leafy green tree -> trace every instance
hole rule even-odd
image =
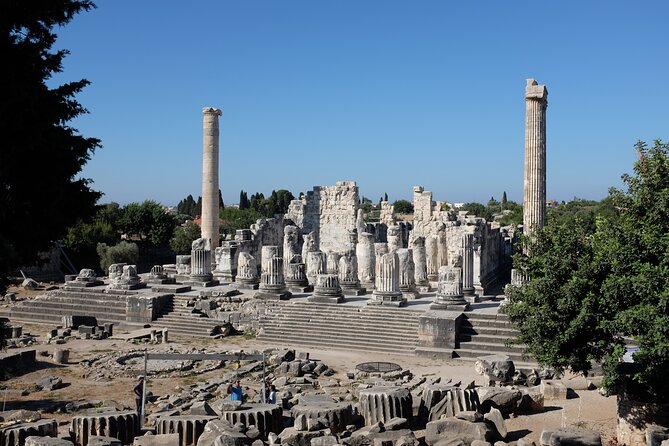
[[[410,214],[414,212],[414,207],[412,203],[406,200],[398,200],[393,203],[395,213],[399,213],[406,214]]]
[[[239,209],[244,210],[244,209],[248,209],[250,207],[250,203],[246,192],[242,190],[240,192],[239,205]]]
[[[67,249],[68,255],[75,267],[79,269],[86,267],[91,268],[98,262],[97,247],[99,243],[104,243],[110,245],[117,243],[118,239],[118,233],[110,223],[97,219],[92,222],[84,222],[80,220],[77,224],[69,228],[67,233],[63,240],[63,247]]]
[[[363,196],[361,200],[360,208],[364,210],[362,211],[367,214],[368,213],[372,210],[372,201],[368,198]]]
[[[101,194],[90,188],[90,180],[77,177],[100,143],[99,139],[82,136],[69,124],[87,111],[74,97],[90,82],[84,79],[49,88],[46,83],[54,74],[62,71],[62,62],[68,50],[52,50],[57,37],[53,30],[70,22],[76,14],[95,7],[89,0],[65,0],[42,2],[8,1],[0,3],[0,52],[4,66],[0,73],[0,83],[3,87],[3,95],[0,104],[0,133],[3,139],[0,155],[0,255],[5,271],[0,272],[0,278],[5,276],[7,269],[35,259],[38,251],[48,249],[54,241],[64,236],[68,227],[95,213],[95,205]]]
[[[641,142],[635,145],[640,157],[634,167],[634,175],[623,176],[628,191],[612,190],[610,196],[614,210],[612,215],[597,215],[594,228],[584,224],[581,218],[549,220],[548,226],[525,241],[531,257],[515,256],[514,265],[529,278],[521,287],[509,287],[507,312],[520,331],[519,339],[539,361],[560,371],[566,369],[584,373],[590,370],[592,361],[603,361],[607,388],[624,382],[627,389],[634,388],[637,398],[641,389],[645,398],[665,402],[669,396],[669,382],[665,376],[669,363],[669,221],[669,145],[656,140],[652,148]],[[619,366],[624,350],[624,337],[631,337],[640,348],[633,356],[635,362],[628,372]]]
[[[506,209],[507,199],[507,195],[505,190],[503,193],[501,202],[503,209]]]
[[[493,217],[492,213],[489,208],[480,203],[474,202],[470,202],[463,205],[462,209],[468,212],[469,214],[484,218],[487,221],[492,221]]]
[[[505,211],[510,212],[496,220],[503,226],[517,226],[523,223],[523,206],[513,201],[507,201],[503,206]]]
[[[193,219],[196,215],[196,208],[197,204],[192,195],[188,195],[187,197],[179,202],[177,206],[177,212],[180,214],[188,215]]]
[[[582,224],[586,225],[590,231],[594,231],[595,227],[596,217],[601,216],[612,217],[615,213],[615,211],[612,197],[608,197],[600,201],[575,198],[572,200],[556,207],[552,207],[547,210],[547,221],[555,220],[562,222],[573,219],[577,217],[582,220]]]
[[[384,193],[384,197],[383,201],[386,201],[387,203],[388,199],[388,194],[386,193]]]
[[[221,233],[228,235],[234,235],[237,229],[247,229],[259,219],[264,216],[254,209],[240,209],[228,207],[222,210],[220,214],[221,220]]]
[[[97,251],[100,258],[100,266],[105,275],[108,271],[110,265],[117,263],[121,263],[136,264],[139,258],[139,249],[136,243],[122,241],[115,246],[109,246],[104,243],[99,243],[97,247]]]
[[[129,236],[139,236],[140,240],[146,242],[154,246],[168,246],[170,238],[172,237],[176,223],[174,217],[170,214],[166,213],[162,206],[155,201],[147,200],[142,203],[131,203],[124,207],[120,221],[120,226],[124,233]]]
[[[176,254],[190,254],[193,241],[201,237],[201,227],[191,221],[189,221],[182,225],[175,228],[174,235],[170,241],[170,246],[175,253]]]

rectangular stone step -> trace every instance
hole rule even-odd
[[[525,346],[506,346],[503,342],[497,343],[491,343],[481,342],[477,340],[472,341],[459,341],[459,349],[464,349],[484,351],[502,351],[519,353],[523,353],[525,350]]]
[[[400,333],[389,330],[385,332],[366,332],[362,329],[358,330],[335,331],[329,330],[323,330],[319,327],[306,327],[301,330],[297,330],[274,327],[262,327],[266,336],[273,336],[282,337],[294,333],[298,333],[305,337],[325,338],[333,340],[346,339],[359,339],[381,341],[395,343],[399,344],[416,345],[418,341],[417,333]]]
[[[382,321],[359,319],[331,318],[332,319],[314,318],[289,318],[285,317],[277,318],[270,318],[264,317],[259,321],[262,326],[270,324],[288,324],[297,325],[317,324],[329,327],[339,327],[339,328],[351,326],[364,326],[370,329],[375,328],[393,328],[397,330],[417,330],[419,326],[418,322],[397,322]]]
[[[260,335],[255,339],[261,342],[284,346],[287,344],[292,345],[320,347],[335,350],[345,350],[343,351],[357,350],[412,355],[414,354],[415,346],[408,347],[403,345],[387,344],[382,344],[366,341],[349,339],[345,341],[340,341],[336,343],[329,339],[308,338],[297,335],[293,336],[284,336],[280,338],[272,336]]]

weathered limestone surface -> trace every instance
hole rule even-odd
[[[302,263],[300,254],[292,257],[292,262],[287,264],[287,271],[285,279],[286,285],[291,292],[301,293],[311,291],[313,291],[313,287],[310,287],[306,273],[306,267],[305,263]]]
[[[238,265],[237,262],[238,241],[223,241],[221,246],[215,248],[215,252],[216,268],[213,272],[213,276],[225,282],[233,282],[237,274]]]
[[[356,221],[359,198],[358,193],[358,185],[354,182],[337,182],[335,186],[317,186],[307,193],[302,201],[294,200],[291,204],[286,216],[302,228],[302,233],[305,234],[313,231],[319,241],[318,248],[325,252],[329,251],[344,252],[347,248],[348,242],[348,232],[356,228]]]
[[[73,443],[71,441],[61,438],[50,437],[36,436],[30,436],[25,439],[25,446],[73,446]]]
[[[413,256],[414,268],[414,278],[416,286],[423,288],[425,292],[431,291],[429,290],[430,284],[428,278],[426,258],[425,237],[420,236],[412,237],[412,244],[411,242]]]
[[[213,279],[212,271],[211,248],[211,241],[207,238],[199,238],[192,242],[191,259],[191,270],[190,277],[191,281],[205,283],[211,282]],[[218,200],[216,205],[218,207]]]
[[[403,247],[402,236],[401,230],[400,226],[395,224],[396,225],[389,226],[387,230],[387,235],[388,251],[391,253],[395,252]]]
[[[436,234],[432,234],[427,236],[425,240],[426,260],[426,264],[427,276],[430,281],[437,281],[438,279],[439,264],[438,257],[438,238]]]
[[[327,263],[326,254],[320,251],[308,251],[306,259],[307,275],[308,280],[310,285],[315,285],[317,276],[320,274],[326,273],[326,267]]]
[[[205,107],[203,110],[203,153],[202,198],[201,233],[203,238],[209,240],[213,247],[219,247],[219,178],[218,174],[219,170],[219,118],[222,114],[221,110],[211,107]],[[209,267],[211,271],[211,256],[209,259]]]
[[[525,148],[523,218],[524,229],[528,235],[532,230],[544,228],[546,215],[546,128],[547,88],[543,85],[539,85],[535,79],[528,79],[525,93],[526,105]]]
[[[205,426],[208,422],[218,417],[212,416],[178,415],[180,416],[162,416],[156,419],[156,434],[180,434],[181,446],[195,446],[200,436],[203,434]]]
[[[328,421],[326,427],[332,430],[332,432],[337,433],[346,430],[346,426],[352,424],[352,411],[351,404],[346,402],[336,402],[322,398],[314,398],[313,400],[305,399],[300,399],[300,403],[292,407],[291,414],[294,419],[302,415],[308,420],[315,420],[320,419]]]
[[[406,388],[400,387],[379,386],[361,390],[359,394],[360,410],[365,421],[365,425],[370,425],[380,422],[386,423],[393,418],[404,418],[410,421],[412,418],[412,398],[410,393]]]
[[[337,275],[339,272],[339,260],[342,256],[337,252],[331,251],[326,253],[326,274],[333,274]]]
[[[71,435],[76,446],[87,446],[91,436],[105,436],[117,438],[125,444],[131,444],[138,431],[139,422],[137,413],[133,411],[128,411],[124,412],[114,412],[95,414],[91,414],[73,417],[70,430]]]
[[[228,421],[232,424],[241,423],[245,424],[246,426],[255,425],[262,435],[266,436],[271,432],[278,434],[283,428],[282,415],[283,417],[283,411],[280,405],[266,404],[256,404],[254,405],[244,406],[239,410],[221,412],[221,418]]]
[[[299,227],[292,225],[286,225],[284,228],[283,255],[284,260],[285,272],[288,273],[288,266],[292,263],[300,263],[302,258],[299,243]],[[300,259],[296,259],[299,255]]]
[[[180,441],[179,434],[162,434],[158,435],[145,435],[136,437],[134,441],[133,446],[180,446]]]
[[[464,311],[469,305],[464,298],[462,290],[462,275],[461,268],[449,266],[439,268],[439,281],[437,293],[434,302],[429,309],[438,310],[455,310],[459,309]]]
[[[470,215],[465,212],[456,212],[448,207],[441,208],[444,203],[432,201],[432,193],[425,191],[418,185],[414,190],[414,217],[412,237],[425,237],[426,265],[429,281],[438,281],[438,267],[449,265],[457,266],[457,257],[462,258],[462,235],[468,233],[473,235],[473,281],[475,292],[483,294],[485,289],[495,284],[507,275],[510,267],[510,257],[513,252],[513,228],[506,227],[502,230],[499,223],[493,222],[488,223],[482,218]]]
[[[58,429],[57,421],[52,419],[42,419],[31,423],[22,423],[12,426],[0,430],[0,446],[22,446],[27,438],[31,436],[50,437],[57,437]]]
[[[66,282],[67,286],[76,287],[89,287],[102,285],[104,282],[99,279],[93,269],[83,268],[85,269],[81,269],[75,280]]]
[[[460,311],[430,310],[425,312],[420,316],[418,334],[418,346],[415,351],[417,355],[422,356],[452,358],[453,351],[456,347],[456,342],[464,314]]]
[[[438,398],[432,400],[433,404],[428,408],[426,400],[426,409],[428,409],[427,422],[441,419],[443,416],[450,417],[455,416],[461,412],[470,411],[477,411],[480,406],[478,395],[475,389],[470,389],[450,388],[452,389],[439,390]],[[433,393],[437,389],[432,389]]]
[[[262,252],[263,262],[261,278],[259,287],[259,291],[255,296],[256,298],[277,300],[291,298],[290,294],[287,290],[284,278],[284,273],[283,258],[279,256],[281,248],[277,246],[262,246]]]
[[[372,299],[368,300],[366,304],[373,305],[382,305],[401,306],[406,305],[407,300],[401,293],[399,283],[399,259],[397,253],[387,253],[377,258],[376,267],[376,284]],[[378,245],[386,245],[384,244],[377,244]]]
[[[491,443],[495,436],[495,433],[491,426],[483,422],[470,422],[453,417],[434,421],[428,423],[425,432],[425,442],[430,446],[440,444],[440,440],[446,441],[450,440],[458,444],[457,439],[468,446],[477,440]]]
[[[318,274],[315,286],[314,287],[314,294],[307,299],[311,302],[334,303],[340,303],[344,302],[344,296],[342,292],[342,289],[339,283],[339,278],[337,274]]]
[[[238,273],[236,279],[237,284],[240,288],[253,289],[258,289],[259,280],[255,258],[247,252],[241,252],[238,257]]]
[[[142,288],[146,286],[146,283],[143,283],[137,273],[137,269],[136,265],[118,264],[112,264],[109,268],[109,276],[111,280],[111,284],[109,285],[109,289],[116,290],[132,290]]]
[[[468,233],[462,235],[462,264],[463,286],[463,294],[468,297],[475,297],[474,278],[474,248],[473,243],[474,235]]]
[[[340,257],[339,262],[339,282],[345,295],[363,295],[366,291],[361,288],[360,282],[358,278],[358,264],[356,255],[354,250],[349,250]]]
[[[413,249],[401,248],[396,251],[399,261],[399,285],[401,293],[408,299],[417,299],[419,295],[416,288],[415,277],[415,266],[413,260]]]
[[[358,266],[358,276],[362,286],[368,289],[374,288],[375,276],[375,267],[376,261],[374,239],[374,235],[367,232],[358,233],[358,243],[356,247],[356,254]]]

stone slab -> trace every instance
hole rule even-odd
[[[203,281],[193,280],[183,281],[183,285],[187,285],[199,287],[211,287],[216,286],[220,284],[218,280],[207,280]]]
[[[164,285],[154,285],[150,288],[152,292],[161,293],[183,293],[191,291],[191,286],[187,285],[175,285],[170,286]]]
[[[321,296],[312,295],[306,299],[310,302],[319,303],[324,303],[337,304],[345,302],[345,298],[342,296],[335,297]]]
[[[287,300],[291,298],[292,294],[288,291],[280,293],[273,293],[260,291],[254,294],[254,298],[264,300]]]

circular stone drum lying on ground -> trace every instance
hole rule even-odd
[[[44,419],[33,422],[25,423],[20,423],[6,428],[0,432],[0,446],[19,446],[24,444],[27,437],[32,436],[56,436],[58,431],[56,420],[50,419]]]
[[[70,431],[75,445],[80,446],[87,446],[91,436],[105,436],[119,439],[124,444],[132,444],[133,441],[138,431],[138,416],[136,412],[132,411],[125,411],[123,412],[112,412],[96,414],[92,414],[73,417]]]
[[[308,419],[314,420],[319,419],[327,420],[329,428],[335,433],[343,432],[346,428],[346,426],[352,424],[352,408],[350,403],[342,402],[335,402],[326,396],[325,398],[301,398],[298,404],[291,409],[291,414],[294,419],[300,415],[304,415]]]
[[[361,414],[364,418],[366,425],[371,425],[381,421],[385,423],[396,417],[406,418],[410,423],[412,416],[412,400],[410,392],[406,389],[402,387],[387,387],[379,386],[359,391],[359,397]]]
[[[253,405],[243,405],[240,409],[232,411],[221,411],[221,418],[229,422],[233,425],[240,422],[247,426],[251,425],[255,425],[264,438],[271,432],[278,434],[283,430],[283,411],[280,405],[268,404],[255,404]]]
[[[184,415],[178,416],[159,416],[156,422],[157,434],[179,434],[181,441],[181,446],[192,446],[196,445],[199,438],[203,433],[205,426],[208,422],[217,418],[216,416]]]

